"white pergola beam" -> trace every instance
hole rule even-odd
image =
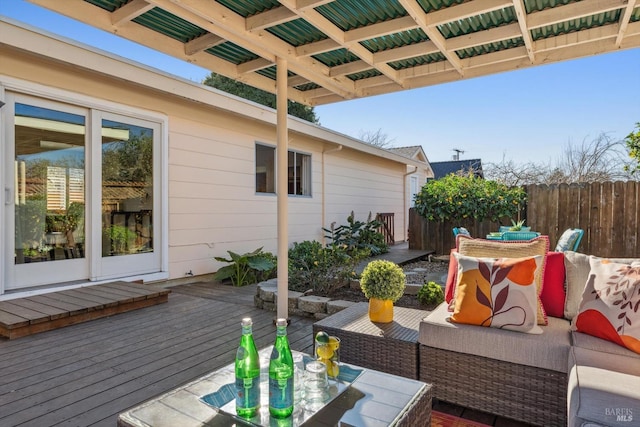
[[[618,48],[621,46],[622,40],[624,36],[630,22],[631,16],[635,7],[637,3],[637,0],[628,0],[628,4],[621,15],[619,23],[619,31],[615,43],[616,47]]]
[[[237,67],[238,74],[245,74],[257,71],[263,69],[267,68],[274,65],[272,62],[262,58],[257,59],[240,64]]]
[[[266,28],[288,22],[297,19],[297,15],[285,7],[281,6],[246,18],[246,30],[249,31]]]
[[[527,50],[528,57],[532,63],[535,61],[535,56],[533,50],[533,42],[530,31],[527,24],[527,18],[526,9],[523,0],[513,0],[513,5],[516,15],[518,22],[518,26]]]
[[[627,5],[627,0],[584,0],[561,6],[532,13],[528,15],[527,20],[528,28],[533,29],[548,26],[559,23],[594,15],[605,12],[623,8]]]

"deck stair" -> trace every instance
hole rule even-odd
[[[95,319],[167,302],[170,290],[166,289],[153,288],[136,283],[119,281],[20,298],[0,302],[0,335],[10,339],[17,338]]]

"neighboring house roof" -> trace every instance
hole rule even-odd
[[[473,170],[475,175],[479,177],[483,177],[483,172],[481,159],[468,159],[464,160],[456,160],[440,162],[432,162],[430,163],[434,173],[434,179],[441,178],[449,174],[465,171]]]
[[[422,146],[409,146],[407,147],[396,147],[388,148],[387,150],[398,155],[417,161],[423,162],[428,165],[431,165]],[[429,178],[433,175],[433,171],[430,166],[427,169],[427,174]]]

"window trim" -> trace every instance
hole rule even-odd
[[[254,149],[254,190],[256,195],[276,195],[277,183],[277,158],[276,153],[277,147],[274,145],[256,141]],[[273,154],[273,187],[274,191],[258,191],[257,177],[258,171],[257,146],[271,149]],[[291,153],[294,159],[294,165],[298,155],[304,156],[302,162],[301,181],[302,188],[308,187],[308,194],[297,194],[287,191],[287,195],[291,197],[312,198],[313,196],[312,179],[312,154],[307,152],[292,149],[288,149],[287,154],[288,152],[287,159]],[[287,163],[287,170],[291,166]],[[306,162],[304,158],[308,159]],[[295,172],[295,165],[294,167],[294,174]]]

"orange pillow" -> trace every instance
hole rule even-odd
[[[449,319],[455,323],[461,323],[538,334],[543,332],[537,324],[538,298],[536,280],[542,274],[543,256],[536,256],[520,258],[481,258],[469,257],[456,253],[458,268],[456,291],[453,314]]]
[[[544,265],[549,248],[549,240],[547,235],[537,237],[527,241],[501,241],[493,240],[475,239],[462,235],[457,235],[457,251],[462,255],[477,257],[502,258],[519,258],[539,255],[543,257],[542,274],[536,278],[536,286],[538,293],[538,299],[542,292],[543,286]],[[548,321],[542,304],[539,299],[537,320],[539,325],[546,325]]]

